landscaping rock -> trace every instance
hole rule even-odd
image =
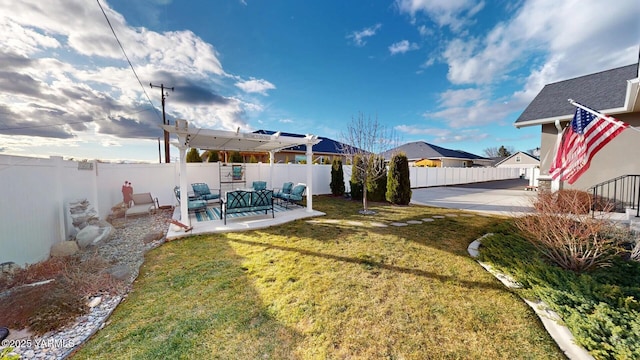
[[[6,262],[1,264],[0,265],[0,277],[6,276],[7,277],[12,277],[15,272],[20,269],[20,266],[18,265],[14,262]]]
[[[101,303],[102,299],[102,297],[96,297],[92,299],[87,303],[87,305],[89,308],[93,308],[97,306]]]
[[[80,248],[85,248],[88,246],[95,245],[107,239],[111,235],[113,228],[111,225],[105,222],[101,222],[96,225],[89,225],[84,228],[78,232],[76,236],[76,240]]]
[[[129,279],[132,275],[132,271],[125,265],[118,265],[109,269],[107,272],[116,279],[124,281]]]
[[[152,242],[158,240],[162,239],[165,235],[165,233],[163,232],[158,232],[160,231],[156,232],[151,232],[147,234],[143,237],[143,243],[147,244]]]
[[[79,251],[79,245],[74,241],[62,241],[51,246],[50,252],[50,256],[55,257],[61,257],[73,255]]]

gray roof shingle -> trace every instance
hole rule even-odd
[[[571,79],[545,85],[516,121],[514,125],[525,122],[562,116],[572,116],[576,108],[568,102],[570,98],[581,104],[596,110],[605,110],[624,107],[627,85],[627,81],[638,77],[638,63]]]
[[[413,160],[427,158],[425,159],[444,158],[468,159],[471,160],[488,160],[488,159],[463,151],[447,149],[421,141],[417,141],[404,144],[392,150],[383,153],[385,159],[389,160],[394,152],[404,152],[408,158]]]

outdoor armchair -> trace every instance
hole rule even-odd
[[[293,188],[289,194],[281,194],[281,199],[285,201],[286,204],[291,203],[298,204],[296,205],[301,205],[301,203],[303,199],[303,195],[306,189],[306,184],[304,184],[300,183],[294,187]],[[284,206],[288,208],[287,204]]]
[[[252,186],[253,190],[257,191],[260,190],[265,190],[267,185],[266,181],[253,181]]]
[[[206,183],[193,183],[191,185],[193,190],[195,194],[196,199],[201,200],[209,201],[216,200],[220,200],[220,192],[218,189],[218,193],[212,193],[209,187]]]
[[[286,194],[290,194],[293,188],[293,183],[291,182],[285,182],[282,187],[281,189],[274,189],[274,197],[278,199],[284,199],[283,195]]]
[[[188,202],[188,211],[191,212],[198,211],[202,211],[206,210],[207,206],[207,201],[205,200],[199,200],[197,199],[193,200],[189,199]],[[176,199],[179,205],[181,203],[180,196],[180,189],[177,185],[175,188],[174,186],[174,192]]]

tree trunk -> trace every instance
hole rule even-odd
[[[368,209],[367,196],[367,190],[366,181],[363,187],[363,207],[364,213],[367,213]]]

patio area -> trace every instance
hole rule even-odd
[[[168,241],[192,235],[212,233],[222,233],[244,231],[267,228],[273,226],[279,225],[297,220],[311,217],[324,216],[325,213],[314,210],[309,211],[306,207],[296,206],[294,205],[289,208],[274,212],[274,218],[271,213],[255,215],[242,215],[227,218],[226,226],[221,218],[210,219],[203,214],[189,213],[190,225],[194,228],[186,233],[182,227],[172,224],[169,228],[166,237]],[[180,219],[180,207],[174,209],[173,219]],[[219,204],[211,204],[208,208],[215,208]],[[200,220],[197,218],[200,214]]]

